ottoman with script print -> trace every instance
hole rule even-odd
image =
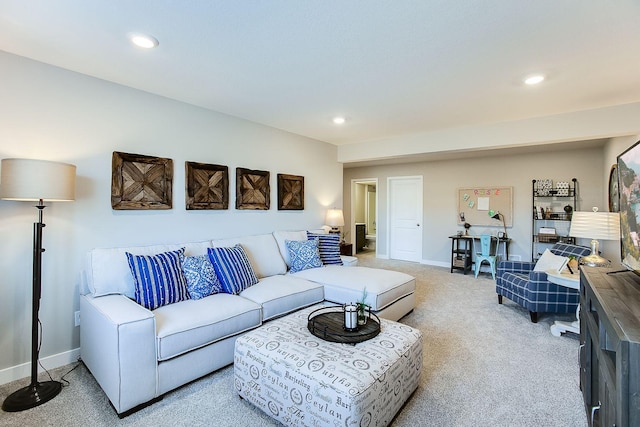
[[[369,340],[353,345],[325,341],[311,334],[307,328],[308,314],[318,307],[312,307],[272,321],[238,338],[235,345],[234,367],[235,385],[238,394],[272,417],[289,426],[387,426],[419,384],[422,367],[422,335],[420,331],[400,323],[382,319],[380,334]]]

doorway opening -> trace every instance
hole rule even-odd
[[[369,178],[367,179],[356,179],[352,180],[351,189],[351,220],[350,220],[352,236],[351,241],[353,245],[354,254],[365,252],[377,252],[378,229],[377,225],[378,217],[378,178]]]

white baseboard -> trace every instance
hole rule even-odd
[[[424,260],[424,259],[419,262],[422,264],[435,266],[442,267],[450,267],[450,262],[445,262],[430,260]]]
[[[75,349],[40,359],[40,363],[48,370],[51,370],[75,362],[80,355],[80,348]],[[30,362],[0,370],[0,385],[2,385],[16,380],[31,376],[31,362]],[[38,369],[38,373],[45,372],[39,365]]]

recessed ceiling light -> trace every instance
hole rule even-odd
[[[151,36],[137,33],[135,34],[130,34],[129,36],[132,43],[137,46],[143,48],[148,49],[155,48],[159,43],[157,39]]]
[[[545,76],[540,74],[536,74],[538,75],[532,75],[525,78],[524,83],[528,85],[535,85],[540,83],[545,80]]]
[[[333,123],[336,124],[341,125],[339,124],[344,124],[346,120],[344,117],[338,116],[333,118]]]

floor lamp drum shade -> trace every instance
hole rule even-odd
[[[24,159],[3,159],[1,163],[0,184],[0,198],[7,200],[28,201],[70,201],[75,200],[75,186],[76,166],[69,164],[42,160]]]

